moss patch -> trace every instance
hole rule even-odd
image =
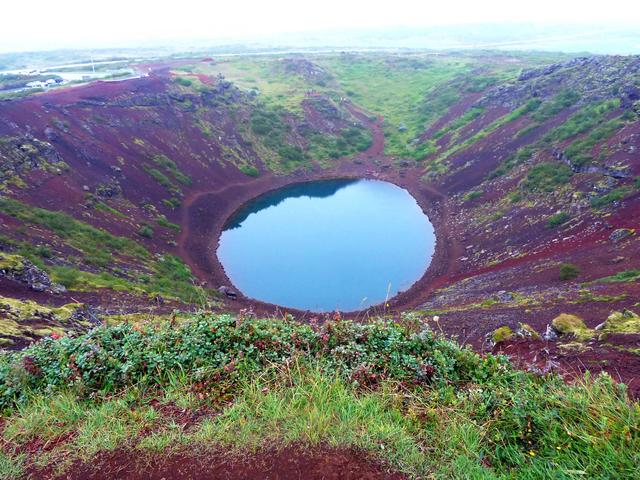
[[[593,330],[587,327],[582,319],[576,315],[566,314],[562,314],[552,320],[552,326],[556,332],[557,332],[561,335],[570,336],[580,340],[586,340],[592,337],[594,333]]]
[[[605,338],[609,334],[636,334],[640,333],[640,316],[629,310],[625,310],[622,312],[613,312],[606,320],[602,329],[601,339]]]
[[[497,329],[493,332],[492,337],[493,341],[497,344],[511,339],[514,337],[514,333],[510,327],[506,326],[502,326]]]

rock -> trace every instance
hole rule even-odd
[[[541,339],[540,334],[532,327],[529,324],[520,322],[517,330],[516,331],[516,335],[521,338],[531,339],[533,340],[537,340]]]
[[[514,298],[513,294],[507,292],[503,290],[497,292],[494,296],[495,299],[501,302],[508,302],[513,300]]]
[[[44,133],[48,140],[53,142],[57,140],[59,137],[59,135],[54,129],[50,127],[46,127],[44,131]]]
[[[555,341],[558,339],[558,335],[551,325],[549,323],[546,328],[544,335],[543,333],[543,338],[548,341]]]
[[[96,196],[103,198],[112,198],[117,196],[122,193],[122,188],[117,180],[111,180],[104,184],[100,184],[96,187],[95,192]]]
[[[636,101],[640,100],[640,88],[634,85],[624,85],[620,90],[620,107],[624,109],[629,109],[633,108]]]
[[[238,294],[237,293],[237,292],[230,287],[226,286],[220,286],[218,290],[219,292],[223,294],[227,297],[231,299],[237,299]]]
[[[620,228],[622,229],[617,229],[609,235],[609,240],[615,243],[625,239],[634,235],[635,234],[635,230],[626,228]]]

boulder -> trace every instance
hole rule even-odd
[[[635,230],[626,228],[619,228],[621,229],[617,229],[609,235],[609,240],[615,243],[623,240],[634,235],[635,234]]]
[[[237,292],[230,287],[224,285],[219,287],[218,291],[223,294],[227,297],[231,299],[237,299],[237,295],[238,296]]]

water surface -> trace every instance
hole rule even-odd
[[[287,307],[322,312],[335,310],[352,311],[381,303],[408,288],[424,274],[433,256],[435,241],[433,227],[415,200],[407,191],[388,182],[369,180],[332,180],[299,184],[284,188],[257,198],[230,218],[220,238],[217,253],[228,277],[243,294],[251,298]]]

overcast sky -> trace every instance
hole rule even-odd
[[[40,0],[8,1],[1,4],[0,52],[69,47],[138,46],[142,43],[200,38],[240,40],[258,36],[329,29],[354,29],[391,26],[420,26],[477,23],[512,22],[561,23],[618,22],[640,26],[640,0],[537,0],[526,2],[514,0],[323,0],[310,2],[301,0],[112,0]]]

